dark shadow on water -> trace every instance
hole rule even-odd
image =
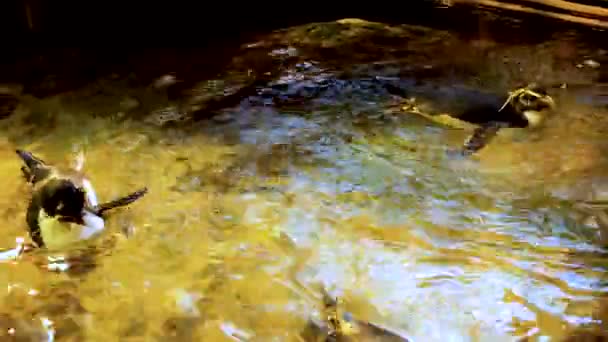
[[[40,22],[38,30],[7,35],[0,61],[0,82],[17,82],[25,84],[24,92],[40,96],[46,96],[77,88],[97,78],[114,73],[136,73],[142,82],[165,72],[175,72],[196,79],[201,79],[224,67],[242,43],[250,41],[256,34],[312,22],[329,21],[351,17],[386,23],[419,25],[448,31],[467,39],[490,39],[506,43],[529,44],[545,41],[557,35],[565,35],[574,30],[578,31],[577,42],[605,49],[608,45],[604,31],[529,14],[483,9],[476,6],[460,5],[448,8],[438,8],[435,1],[422,0],[395,3],[351,4],[330,9],[320,3],[308,3],[291,12],[285,4],[280,5],[251,3],[234,7],[216,2],[212,11],[209,6],[183,3],[172,5],[128,5],[109,2],[86,4],[70,1],[52,4],[38,0]],[[6,6],[4,13],[16,12],[19,6]],[[62,46],[76,46],[80,48],[56,48]],[[155,46],[158,48],[142,48],[142,46]],[[190,48],[171,48],[190,45]],[[12,28],[19,26],[14,22]]]

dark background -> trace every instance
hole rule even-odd
[[[218,69],[240,43],[250,42],[255,34],[306,23],[347,18],[358,18],[380,22],[414,24],[449,30],[454,33],[475,38],[482,36],[505,42],[520,43],[532,43],[545,40],[557,33],[577,30],[585,44],[608,50],[608,33],[604,30],[560,21],[537,15],[504,11],[472,5],[459,5],[446,8],[438,7],[438,2],[429,0],[325,1],[190,1],[64,0],[0,0],[0,29],[2,33],[0,52],[0,82],[16,82],[24,84],[28,88],[51,73],[65,75],[73,81],[81,78],[85,81],[121,66],[142,68],[141,57],[156,55],[149,52],[151,48],[181,48],[182,54],[193,55],[188,49],[196,49],[199,56],[203,56],[209,70],[216,62]],[[173,70],[187,63],[177,53],[172,57],[165,54],[145,60],[150,64],[168,64],[166,70]],[[606,0],[584,0],[593,4],[608,3]],[[28,7],[32,25],[28,21]]]
[[[356,2],[352,1],[241,1],[137,1],[93,0],[89,1],[59,0],[2,0],[0,4],[0,24],[2,28],[4,43],[34,46],[63,44],[92,45],[102,43],[117,44],[122,43],[163,45],[188,43],[192,47],[208,41],[237,37],[248,32],[263,31],[315,21],[324,21],[350,17],[389,22],[420,24],[473,33],[479,30],[480,16],[471,10],[475,7],[461,5],[450,8],[436,8],[437,2],[429,0],[410,0],[390,1],[384,0]],[[528,15],[535,18],[527,23],[529,36],[556,30],[555,21]],[[585,3],[607,4],[607,0],[584,0]],[[27,7],[34,26],[28,25]],[[538,9],[544,6],[535,4]]]

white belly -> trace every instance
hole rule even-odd
[[[97,198],[96,193],[91,183],[88,179],[84,178],[82,182],[83,186],[85,190],[86,199],[88,203],[91,207],[94,207],[98,205],[98,201]]]
[[[530,127],[536,127],[543,123],[543,119],[544,117],[538,111],[530,110],[528,111],[524,111],[524,113],[523,114],[528,121]]]
[[[102,218],[86,211],[83,216],[85,224],[81,225],[73,223],[60,222],[57,218],[48,217],[42,210],[39,215],[40,230],[42,237],[47,249],[60,249],[74,243],[92,238],[96,236],[104,230],[104,222]]]

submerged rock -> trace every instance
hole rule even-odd
[[[16,84],[0,84],[0,119],[8,117],[14,112],[17,107],[19,103],[18,97],[22,94],[23,86]]]
[[[367,341],[390,342],[410,342],[410,339],[404,336],[400,333],[374,323],[354,318],[349,312],[340,312],[337,299],[333,298],[323,289],[322,291],[323,299],[323,304],[322,321],[310,319],[301,334],[302,338],[307,341],[326,342],[344,342]]]
[[[43,326],[39,321],[23,318],[19,318],[7,313],[0,313],[0,340],[7,341],[40,341],[48,339],[48,335]]]
[[[129,97],[127,96],[121,100],[120,105],[119,103],[120,108],[124,111],[131,111],[141,106],[140,101],[133,97]]]

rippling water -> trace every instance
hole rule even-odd
[[[191,340],[296,341],[308,318],[320,314],[313,288],[320,283],[345,302],[345,307],[359,318],[402,331],[416,341],[511,341],[524,337],[561,339],[579,326],[602,326],[601,303],[606,291],[606,257],[596,237],[596,228],[575,216],[567,202],[600,190],[605,171],[606,106],[595,95],[597,70],[575,67],[586,58],[605,58],[605,52],[578,45],[572,37],[523,47],[465,41],[446,32],[349,21],[314,25],[273,33],[245,47],[219,79],[198,84],[202,96],[227,96],[244,87],[257,66],[270,64],[268,83],[283,80],[287,85],[279,93],[244,95],[213,118],[190,117],[183,104],[168,101],[162,91],[130,86],[128,78],[118,75],[69,93],[41,99],[24,96],[15,114],[2,122],[1,163],[4,179],[1,246],[13,247],[17,237],[26,237],[24,217],[28,196],[13,149],[29,149],[49,162],[68,163],[76,151],[85,151],[85,168],[102,199],[111,199],[145,185],[151,190],[142,200],[110,216],[107,233],[89,247],[63,253],[72,267],[64,272],[48,271],[49,254],[40,251],[0,264],[0,277],[9,287],[1,297],[0,334],[28,339],[53,337],[60,341],[149,340]],[[472,160],[454,160],[445,153],[463,142],[468,130],[441,126],[400,110],[400,99],[372,85],[370,77],[399,77],[405,90],[433,110],[448,111],[469,105],[469,97],[501,95],[520,80],[588,84],[587,90],[553,89],[560,106],[559,115],[537,136],[507,131]],[[309,95],[290,102],[296,87]],[[558,60],[554,53],[569,48],[575,51]],[[460,52],[446,59],[445,50]],[[135,110],[126,104],[138,98]]]

